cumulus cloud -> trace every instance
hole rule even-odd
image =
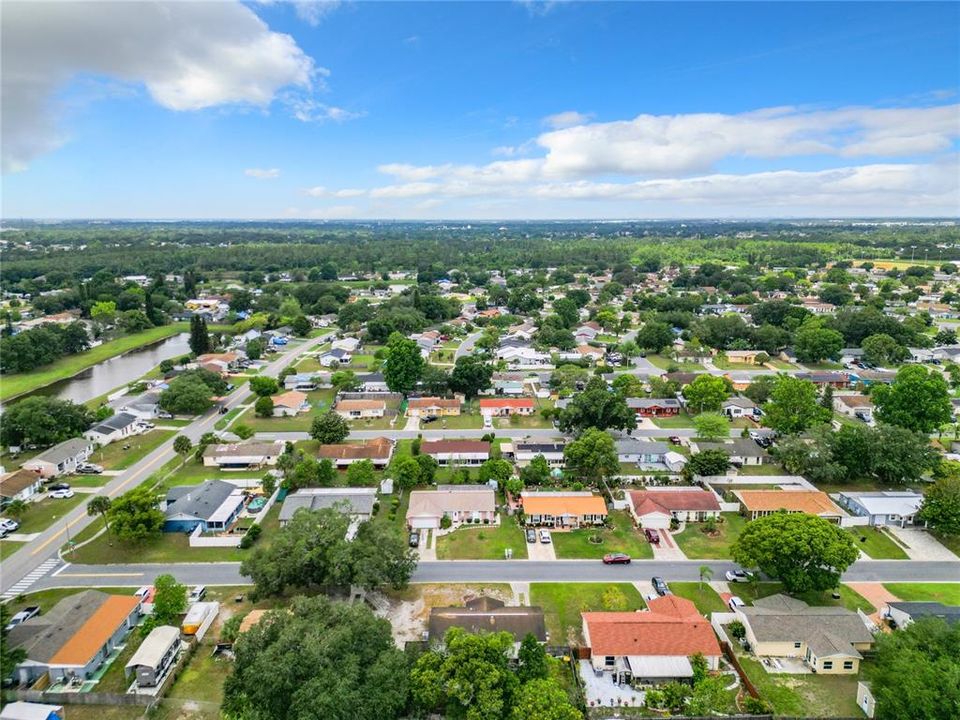
[[[339,0],[294,0],[294,7],[297,17],[313,27],[318,26],[323,19],[335,10],[341,4]]]
[[[4,3],[2,30],[3,166],[4,172],[23,170],[31,160],[62,145],[68,133],[58,125],[55,94],[78,75],[95,75],[145,88],[155,102],[172,111],[188,111],[233,104],[267,107],[284,87],[298,87],[303,93],[317,89],[324,74],[289,35],[274,32],[249,8],[237,2],[14,2]]]
[[[586,114],[575,111],[565,111],[548,116],[543,119],[543,124],[554,129],[559,129],[583,124],[587,122],[592,118],[592,114]]]
[[[244,175],[260,180],[277,179],[280,175],[280,169],[276,168],[265,169],[259,168],[249,168],[244,170]]]

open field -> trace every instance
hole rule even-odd
[[[137,348],[151,344],[188,330],[188,323],[175,323],[170,325],[161,326],[121,337],[84,352],[64,357],[42,368],[30,372],[3,376],[3,381],[0,385],[0,400],[7,400],[58,381],[69,378],[98,363]]]
[[[582,641],[582,621],[580,615],[582,611],[605,611],[603,600],[604,593],[611,588],[618,590],[627,599],[627,610],[636,610],[645,607],[645,603],[640,594],[631,583],[534,583],[530,585],[531,604],[542,607],[549,635],[548,644],[576,644]]]

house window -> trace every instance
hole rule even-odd
[[[802,644],[802,642],[795,642],[794,644],[794,648],[797,649],[801,648]]]
[[[827,660],[823,662],[823,668],[824,670],[828,670],[832,669],[833,665],[832,661]]]
[[[847,660],[843,662],[843,669],[848,670],[852,670],[854,666],[854,661],[850,660]]]
[[[613,667],[615,664],[615,657],[613,656],[605,656],[605,660],[604,663],[606,667]]]

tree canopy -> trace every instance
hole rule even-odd
[[[559,416],[559,426],[562,431],[578,434],[589,428],[628,430],[636,427],[636,415],[627,405],[624,396],[618,391],[610,391],[604,379],[595,375],[587,384],[585,390],[574,397]]]
[[[763,424],[783,434],[792,434],[801,432],[816,424],[828,422],[832,415],[831,411],[821,406],[818,402],[816,388],[812,382],[786,375],[779,375],[771,391],[768,402],[763,406],[764,413]]]
[[[415,388],[423,370],[424,361],[417,343],[405,337],[398,332],[394,332],[389,336],[386,347],[387,351],[387,357],[383,367],[383,373],[385,381],[389,389],[394,392],[408,393]]]
[[[880,385],[873,389],[871,396],[877,408],[876,416],[877,420],[928,434],[952,419],[952,410],[949,391],[946,381],[939,372],[931,371],[920,365],[908,365],[899,369],[892,385]]]

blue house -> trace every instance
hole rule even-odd
[[[164,532],[192,532],[199,526],[202,532],[213,532],[226,530],[239,515],[245,505],[245,496],[242,490],[233,484],[218,480],[209,480],[197,486],[179,486],[171,488],[166,496]]]

